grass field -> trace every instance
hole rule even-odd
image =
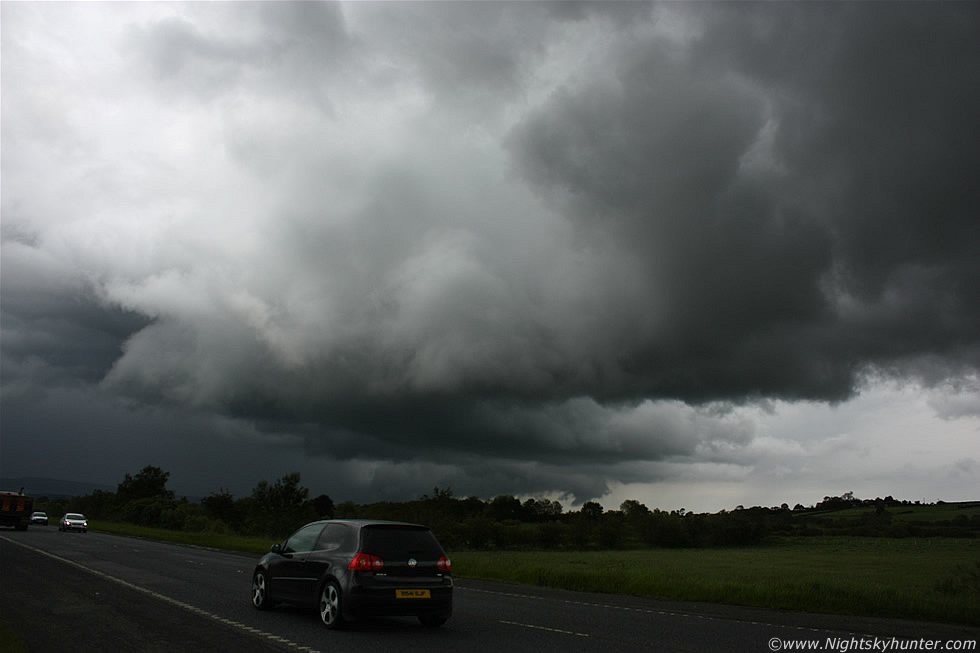
[[[545,552],[461,552],[453,554],[454,570],[459,576],[568,589],[626,594],[653,598],[722,603],[826,613],[918,619],[980,626],[980,541],[942,538],[898,539],[842,537],[787,538],[767,546],[725,549],[662,549],[579,553]]]
[[[278,540],[262,537],[249,537],[231,534],[222,534],[207,532],[188,532],[138,526],[133,524],[95,520],[90,520],[89,525],[91,530],[134,537],[142,537],[159,541],[171,542],[261,555],[269,551],[271,545]]]
[[[760,547],[569,552],[471,551],[451,552],[456,576],[582,591],[613,593],[672,600],[699,601],[824,613],[902,618],[980,626],[980,540],[938,538],[787,537]],[[186,533],[96,521],[89,524],[93,530],[258,554],[267,552],[274,540],[202,533]]]
[[[920,505],[896,506],[887,508],[887,512],[895,522],[939,522],[950,521],[960,518],[971,519],[980,518],[980,502],[955,502],[951,503]],[[830,519],[854,519],[874,512],[874,507],[852,508],[824,513],[804,513],[793,518],[817,520]]]

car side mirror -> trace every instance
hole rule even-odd
[[[270,549],[272,553],[281,554],[281,548],[282,548],[280,543],[272,544],[271,549]]]

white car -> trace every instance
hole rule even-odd
[[[35,524],[48,525],[49,522],[47,514],[45,512],[37,511],[32,513],[30,520],[31,524]]]
[[[88,524],[86,517],[84,515],[77,513],[66,513],[59,522],[59,531],[64,531],[77,530],[87,534]]]

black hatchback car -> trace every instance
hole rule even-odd
[[[377,616],[416,616],[424,625],[441,626],[451,616],[453,587],[450,560],[429,528],[416,524],[385,521],[353,520],[324,520],[305,525],[260,559],[253,573],[251,598],[255,609],[269,609],[280,603],[318,608],[321,620],[327,628],[336,629],[357,618]]]

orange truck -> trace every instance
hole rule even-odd
[[[22,492],[14,492],[0,491],[0,525],[7,526],[12,526],[19,530],[26,531],[30,523],[30,519],[33,508],[33,497],[25,496]]]

